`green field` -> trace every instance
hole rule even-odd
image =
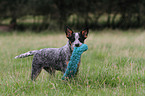
[[[73,96],[145,96],[145,30],[130,30],[126,31],[114,30],[106,30],[100,31],[90,31],[86,44],[87,44],[89,49],[82,55],[82,59],[80,67],[79,74],[75,78],[67,82],[60,80],[63,75],[61,72],[57,71],[55,77],[52,76],[43,70],[36,80],[36,82],[32,82],[30,78],[32,57],[21,59],[14,59],[15,56],[28,51],[50,47],[61,47],[66,44],[67,39],[65,38],[65,34],[52,32],[47,34],[47,31],[41,33],[27,32],[24,33],[20,32],[7,33],[5,32],[0,32],[0,96],[20,96],[18,95],[25,96],[33,96],[31,95],[38,96]]]

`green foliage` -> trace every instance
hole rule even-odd
[[[41,23],[47,26],[48,27],[44,29],[51,28],[57,28],[62,29],[65,25],[69,25],[75,27],[76,29],[81,27],[88,26],[93,29],[95,29],[107,27],[115,29],[116,28],[121,28],[126,29],[131,28],[144,27],[145,23],[144,13],[145,7],[145,1],[143,0],[133,0],[135,1],[129,0],[79,0],[12,0],[0,0],[0,21],[2,21],[5,19],[10,18],[13,20],[17,19],[17,22],[19,22],[18,18],[19,19],[22,17],[29,15],[33,16],[35,20],[36,15],[37,16],[42,16],[43,18]],[[73,19],[72,22],[69,22],[70,17],[74,16],[78,17],[76,18],[78,19]],[[105,17],[103,21],[104,22],[99,22],[102,17]],[[54,22],[56,23],[51,23]],[[44,28],[40,29],[41,30]]]

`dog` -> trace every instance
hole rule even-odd
[[[67,25],[65,28],[66,37],[68,38],[68,41],[66,45],[60,48],[45,48],[43,49],[30,51],[26,53],[21,54],[15,57],[16,58],[22,58],[34,55],[32,63],[32,67],[31,78],[33,80],[35,80],[40,73],[43,68],[45,70],[52,75],[54,75],[56,70],[58,70],[62,72],[63,73],[65,73],[65,71],[67,67],[69,61],[72,54],[73,50],[74,47],[78,47],[82,45],[83,44],[85,39],[87,38],[89,30],[90,29],[86,28],[80,32],[78,32],[74,33],[71,28],[70,29]],[[80,62],[79,62],[76,74],[77,74],[77,73],[79,69]]]

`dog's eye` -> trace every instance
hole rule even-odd
[[[82,43],[84,43],[84,39],[83,38],[79,38],[79,41]]]
[[[73,37],[70,38],[71,43],[75,41],[75,38]]]

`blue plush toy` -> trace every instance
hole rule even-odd
[[[69,78],[73,77],[75,74],[77,70],[77,66],[80,60],[81,54],[88,49],[88,46],[85,44],[83,44],[79,47],[74,47],[74,49],[71,57],[66,70],[62,78],[62,80],[67,80]]]

